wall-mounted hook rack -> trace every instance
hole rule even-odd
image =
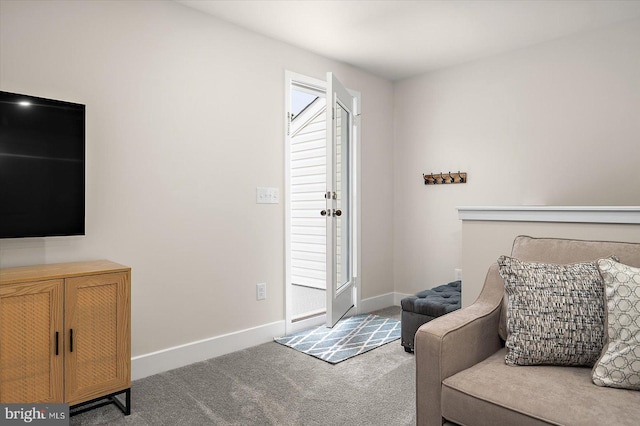
[[[432,173],[428,174],[423,174],[423,177],[425,185],[463,183],[467,183],[467,173],[458,171],[453,173],[451,172],[445,173],[441,172],[436,174]]]

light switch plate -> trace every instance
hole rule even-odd
[[[279,204],[279,189],[271,187],[257,187],[256,192],[256,203],[261,204]]]

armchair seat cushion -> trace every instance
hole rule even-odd
[[[533,425],[542,424],[577,425],[603,425],[603,419],[607,419],[606,424],[627,425],[637,425],[637,421],[640,417],[640,392],[620,389],[602,388],[593,385],[591,378],[591,369],[582,367],[552,366],[508,366],[505,362],[505,348],[483,361],[444,380],[442,387],[442,414],[445,419],[459,424],[492,425],[499,419],[501,424]]]

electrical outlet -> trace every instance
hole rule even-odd
[[[266,299],[266,283],[258,283],[256,286],[256,299],[258,300],[262,300]]]
[[[462,280],[462,269],[457,268],[455,269],[454,270],[454,279],[455,281]]]

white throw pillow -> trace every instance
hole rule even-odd
[[[607,329],[608,341],[601,356],[594,366],[592,373],[593,382],[597,385],[602,386],[635,390],[640,390],[640,268],[633,267],[608,259],[598,260],[598,267],[604,279],[607,315]]]

